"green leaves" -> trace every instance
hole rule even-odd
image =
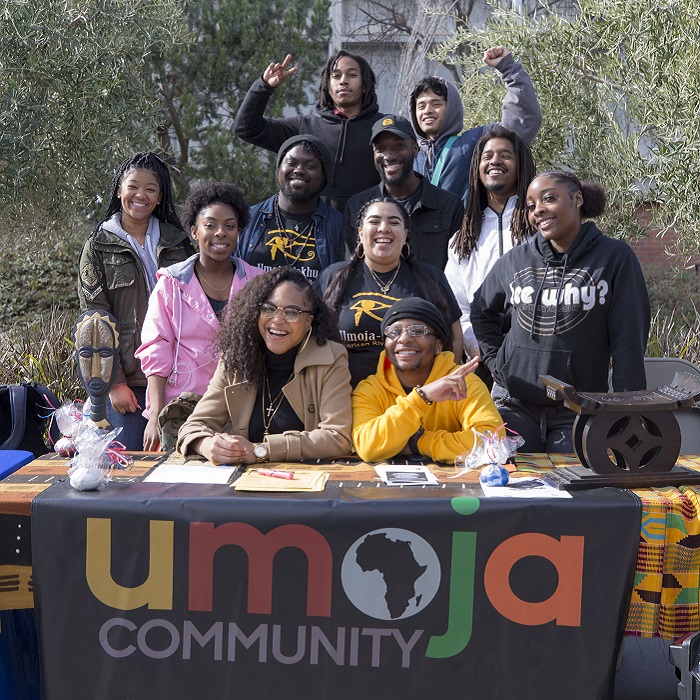
[[[610,198],[608,215],[602,222],[611,235],[628,236],[639,230],[634,209],[642,201],[655,203],[652,224],[662,231],[673,225],[681,235],[681,247],[687,255],[700,249],[700,198],[696,197],[700,175],[700,120],[696,119],[700,95],[700,5],[694,0],[658,1],[579,0],[577,15],[567,18],[549,13],[543,4],[532,3],[529,16],[495,8],[489,22],[480,29],[465,27],[439,49],[440,57],[456,61],[466,76],[461,88],[466,112],[475,124],[498,120],[503,89],[480,64],[481,53],[490,45],[505,43],[525,65],[535,85],[543,112],[543,127],[533,146],[538,168],[565,167],[573,169],[583,179],[599,180],[607,189]]]
[[[6,0],[0,4],[0,199],[3,216],[0,232],[6,243],[10,232],[23,231],[30,239],[59,222],[72,223],[108,187],[115,165],[131,150],[134,136],[154,129],[158,96],[144,71],[147,57],[171,50],[184,39],[180,10],[175,2],[156,4],[139,0],[102,1]]]
[[[221,179],[233,182],[242,187],[250,204],[266,198],[273,189],[274,159],[266,152],[243,143],[233,135],[232,124],[239,105],[251,84],[259,77],[270,62],[282,60],[287,53],[291,53],[300,71],[275,93],[266,115],[272,117],[281,115],[285,109],[295,112],[315,102],[314,96],[320,70],[325,60],[330,31],[327,0],[269,0],[220,0],[215,3],[187,2],[187,19],[196,41],[178,53],[154,59],[153,70],[159,77],[162,121],[161,138],[177,169],[179,190],[182,195],[192,182],[205,179]]]

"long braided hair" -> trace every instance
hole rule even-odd
[[[335,106],[330,93],[330,78],[339,60],[344,57],[354,60],[359,66],[361,74],[363,91],[363,97],[361,108],[364,109],[373,104],[376,100],[376,77],[371,67],[366,59],[357,54],[341,49],[329,57],[321,73],[317,101],[317,105],[319,109],[328,109],[332,110]]]
[[[360,273],[359,267],[364,257],[364,252],[362,243],[358,241],[355,251],[345,266],[339,270],[329,284],[324,294],[323,300],[338,317],[344,299],[351,281]],[[418,291],[418,296],[434,304],[443,315],[445,319],[450,319],[450,313],[447,301],[438,284],[418,266],[414,264],[415,260],[408,245],[408,255],[402,254],[402,262],[409,266]],[[391,197],[381,197],[367,201],[360,209],[356,218],[356,228],[360,228],[370,207],[377,203],[392,203],[400,212],[404,226],[408,230],[410,221],[408,213],[402,205]],[[449,323],[450,332],[443,349],[451,351],[453,338],[451,323]]]
[[[122,205],[118,194],[121,183],[128,173],[134,170],[147,170],[154,173],[160,186],[161,200],[152,214],[164,223],[169,223],[183,231],[183,227],[174,205],[172,183],[170,173],[164,161],[155,152],[138,152],[127,158],[120,164],[112,180],[109,204],[103,217],[93,230],[90,239],[90,260],[97,275],[101,276],[100,267],[97,263],[94,252],[94,244],[95,238],[102,225],[116,213],[122,210]]]
[[[476,246],[481,230],[484,212],[487,207],[487,191],[480,179],[479,167],[482,155],[488,142],[496,138],[503,138],[512,142],[517,161],[517,202],[510,223],[510,227],[513,244],[517,246],[535,232],[529,225],[525,203],[527,189],[536,172],[535,163],[528,145],[516,133],[498,124],[485,131],[476,145],[471,160],[469,185],[466,208],[461,227],[451,244],[459,260],[469,258]]]
[[[174,206],[171,176],[165,163],[155,152],[138,152],[123,161],[118,168],[112,181],[110,200],[107,210],[98,227],[122,209],[121,202],[118,195],[119,188],[125,176],[132,170],[147,170],[153,172],[158,180],[161,192],[161,201],[156,207],[153,213],[160,221],[169,223],[180,229],[183,228]]]

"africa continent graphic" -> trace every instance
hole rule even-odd
[[[406,618],[418,613],[431,602],[437,591],[440,580],[440,565],[436,553],[424,539],[406,529],[386,528],[371,532],[356,541],[345,555],[341,573],[343,586],[347,596],[357,608],[376,619],[391,620]]]

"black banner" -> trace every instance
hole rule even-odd
[[[32,516],[35,593],[39,623],[45,700],[160,700],[214,698],[281,700],[430,699],[451,696],[476,700],[564,698],[587,700],[612,697],[616,654],[630,593],[640,527],[640,509],[634,496],[608,488],[569,499],[477,499],[441,489],[344,489],[331,486],[319,496],[244,496],[224,487],[136,484],[81,494],[60,483],[35,499]]]

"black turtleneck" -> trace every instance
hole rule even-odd
[[[261,379],[249,425],[249,438],[253,443],[263,442],[265,426],[268,420],[267,409],[270,405],[270,396],[274,405],[277,406],[279,396],[283,388],[293,377],[294,365],[300,346],[298,345],[283,354],[275,354],[265,348],[265,371],[267,375],[267,381],[266,385]],[[278,434],[288,430],[304,430],[304,425],[284,396],[268,428],[268,434]]]

